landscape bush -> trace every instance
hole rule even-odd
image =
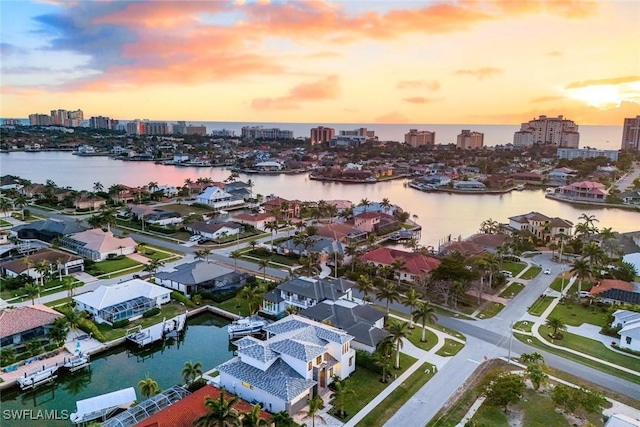
[[[148,310],[143,313],[142,317],[144,318],[148,318],[156,315],[160,313],[160,308],[156,307],[153,308]]]
[[[122,328],[128,325],[129,325],[130,321],[129,319],[122,319],[115,322],[113,322],[112,327],[115,329]]]
[[[359,367],[365,368],[373,372],[380,374],[382,373],[382,368],[376,364],[375,359],[373,355],[367,352],[362,350],[356,349],[356,366]]]
[[[232,290],[227,292],[217,293],[206,291],[200,293],[203,299],[210,300],[219,303],[226,301],[236,296],[239,290]]]
[[[91,320],[87,319],[81,319],[78,325],[81,330],[89,334],[94,338],[101,342],[105,342],[107,340],[97,327]]]
[[[176,291],[172,291],[170,295],[172,299],[185,305],[186,306],[190,307],[194,307],[195,305],[191,300],[181,293]],[[204,297],[205,299],[204,295],[200,294]]]

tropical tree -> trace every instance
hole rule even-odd
[[[209,261],[209,257],[212,251],[210,248],[203,248],[195,251],[194,255],[196,259],[206,260],[207,264]]]
[[[102,183],[98,181],[93,184],[93,188],[94,192],[102,192],[104,189],[104,187]]]
[[[288,412],[283,410],[283,411],[276,412],[270,420],[274,423],[275,427],[290,427],[297,426],[294,420]]]
[[[35,271],[38,275],[38,279],[40,279],[42,287],[44,285],[46,272],[50,269],[49,265],[46,261],[42,260],[35,263],[34,268]]]
[[[63,312],[65,321],[73,332],[77,338],[77,330],[79,329],[80,325],[88,314],[84,311],[80,311],[72,309],[69,309]]]
[[[395,284],[391,282],[386,282],[383,287],[377,290],[376,294],[376,298],[380,300],[386,300],[386,305],[387,315],[390,311],[390,304],[393,302],[398,302],[400,299],[400,295]]]
[[[417,292],[413,287],[406,292],[404,296],[401,300],[402,304],[410,308],[410,328],[413,329],[414,327],[414,317],[413,313],[415,309],[420,303],[420,299],[422,298],[422,293]]]
[[[552,338],[557,339],[562,337],[558,332],[561,331],[565,331],[567,328],[566,324],[558,317],[554,316],[547,318],[545,323],[547,327],[551,328],[553,332],[552,333]]]
[[[144,266],[143,270],[151,273],[154,274],[156,273],[158,269],[164,265],[164,262],[161,261],[157,259],[150,259],[148,263]]]
[[[400,369],[400,351],[404,345],[402,340],[407,338],[409,333],[408,324],[409,323],[397,321],[391,321],[388,330],[394,344],[395,352],[396,359],[394,369]]]
[[[260,259],[258,262],[259,269],[262,270],[263,274],[263,280],[266,281],[266,269],[269,265],[270,261],[269,259]]]
[[[596,234],[598,233],[598,229],[595,225],[595,223],[599,222],[595,215],[589,215],[585,213],[584,213],[577,219],[582,220],[583,220],[583,224],[586,224],[589,230],[589,234]]]
[[[397,257],[399,258],[394,258],[391,264],[391,267],[397,276],[398,280],[398,286],[400,286],[401,276],[402,271],[406,264],[406,260],[403,258]]]
[[[500,407],[506,412],[509,405],[517,403],[521,399],[526,387],[524,381],[520,375],[498,371],[494,371],[486,375],[482,383],[483,393],[486,399],[485,401],[488,405]]]
[[[542,366],[538,364],[532,363],[527,366],[526,371],[526,375],[531,382],[535,390],[538,390],[542,384],[546,382],[549,376],[543,371]]]
[[[367,198],[363,198],[358,205],[364,207],[364,212],[366,212],[368,207],[372,204],[371,203]]]
[[[259,286],[253,286],[247,285],[242,288],[238,294],[238,297],[246,301],[247,303],[250,314],[254,314],[258,310],[263,299],[263,296],[266,291],[265,287]]]
[[[312,427],[315,427],[316,418],[326,424],[324,417],[319,414],[320,409],[325,405],[321,397],[316,395],[312,398],[307,400],[308,408],[306,411],[302,411],[303,416],[302,420],[311,419],[312,423]]]
[[[344,407],[348,400],[350,396],[355,396],[355,390],[351,388],[348,382],[348,378],[342,379],[342,380],[337,376],[334,375],[333,380],[334,390],[332,396],[334,403],[334,405],[337,409],[337,413],[339,417],[344,417],[345,415]]]
[[[243,427],[264,427],[271,426],[271,421],[260,417],[260,413],[262,409],[260,405],[257,404],[252,406],[251,410],[248,412],[243,414],[241,418]]]
[[[55,320],[52,327],[49,332],[48,337],[50,340],[59,345],[65,342],[68,331],[69,330],[68,325],[64,318],[64,317]]]
[[[138,382],[138,388],[140,389],[140,393],[146,398],[149,398],[154,395],[160,392],[160,389],[156,381],[149,377],[146,378]]]
[[[428,324],[433,325],[438,319],[435,313],[435,309],[432,307],[428,301],[424,301],[419,303],[416,310],[412,312],[412,316],[418,323],[422,324],[421,342],[426,342],[426,325]]]
[[[186,384],[188,384],[194,381],[203,374],[202,367],[200,362],[193,363],[190,361],[186,361],[183,368],[182,373],[183,378]]]
[[[540,353],[534,352],[532,353],[522,353],[520,356],[520,362],[526,365],[533,364],[543,364],[544,362],[544,358]]]
[[[488,219],[483,221],[480,225],[480,232],[486,234],[494,234],[498,232],[499,230],[500,225],[498,221],[496,221],[491,218]]]
[[[380,204],[380,207],[387,213],[391,206],[390,200],[387,198],[383,198]]]
[[[375,289],[373,283],[369,278],[369,277],[364,275],[360,275],[356,282],[356,287],[363,295],[363,301],[370,301],[368,294]]]
[[[584,279],[591,277],[592,273],[592,266],[586,259],[582,258],[574,261],[570,272],[578,277],[579,281],[579,287],[578,291],[580,292],[582,289],[582,283]]]
[[[31,299],[33,306],[35,303],[35,298],[40,296],[40,288],[36,285],[30,284],[26,284],[28,285],[24,286],[23,290],[26,296]]]
[[[205,397],[204,404],[208,408],[208,413],[200,417],[193,422],[193,427],[211,427],[215,426],[220,427],[238,427],[242,426],[241,415],[234,407],[240,400],[237,396],[232,396],[228,398],[225,398],[226,393],[222,389],[217,399],[214,399],[209,396]]]
[[[7,216],[7,212],[11,211],[12,207],[12,206],[9,200],[5,198],[0,198],[0,210],[3,214],[3,217],[6,218]]]
[[[237,269],[237,259],[241,257],[241,253],[238,251],[232,251],[228,256],[234,260],[234,269]]]
[[[29,356],[35,356],[41,353],[43,348],[41,342],[37,339],[32,339],[26,342],[26,349]]]

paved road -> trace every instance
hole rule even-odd
[[[627,188],[632,186],[633,181],[640,176],[640,162],[635,162],[633,165],[633,169],[630,173],[626,174],[621,178],[614,184],[620,191],[624,192]]]

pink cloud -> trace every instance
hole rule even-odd
[[[320,81],[305,84],[301,84],[292,88],[286,96],[271,98],[257,98],[252,101],[252,107],[255,109],[293,109],[300,106],[300,102],[313,101],[318,101],[336,98],[339,94],[339,80],[337,75],[332,75]]]

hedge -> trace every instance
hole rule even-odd
[[[226,292],[217,293],[206,291],[200,293],[203,299],[210,300],[219,303],[226,301],[234,297],[238,294],[238,290],[234,289]]]
[[[172,291],[170,295],[172,299],[185,305],[186,306],[191,307],[195,307],[195,305],[191,300],[181,293],[176,291]]]
[[[375,357],[371,354],[362,350],[356,349],[356,366],[359,366],[380,374],[382,373],[382,368],[375,363]]]
[[[130,321],[129,319],[121,319],[121,320],[114,322],[113,322],[112,326],[114,329],[121,328],[125,327],[125,326],[129,325]]]
[[[156,315],[160,313],[160,308],[156,307],[153,308],[148,310],[143,313],[142,317],[144,318],[148,318]]]
[[[85,319],[81,319],[79,322],[79,328],[86,333],[89,333],[94,338],[101,342],[105,342],[107,340],[97,327],[91,320]]]

